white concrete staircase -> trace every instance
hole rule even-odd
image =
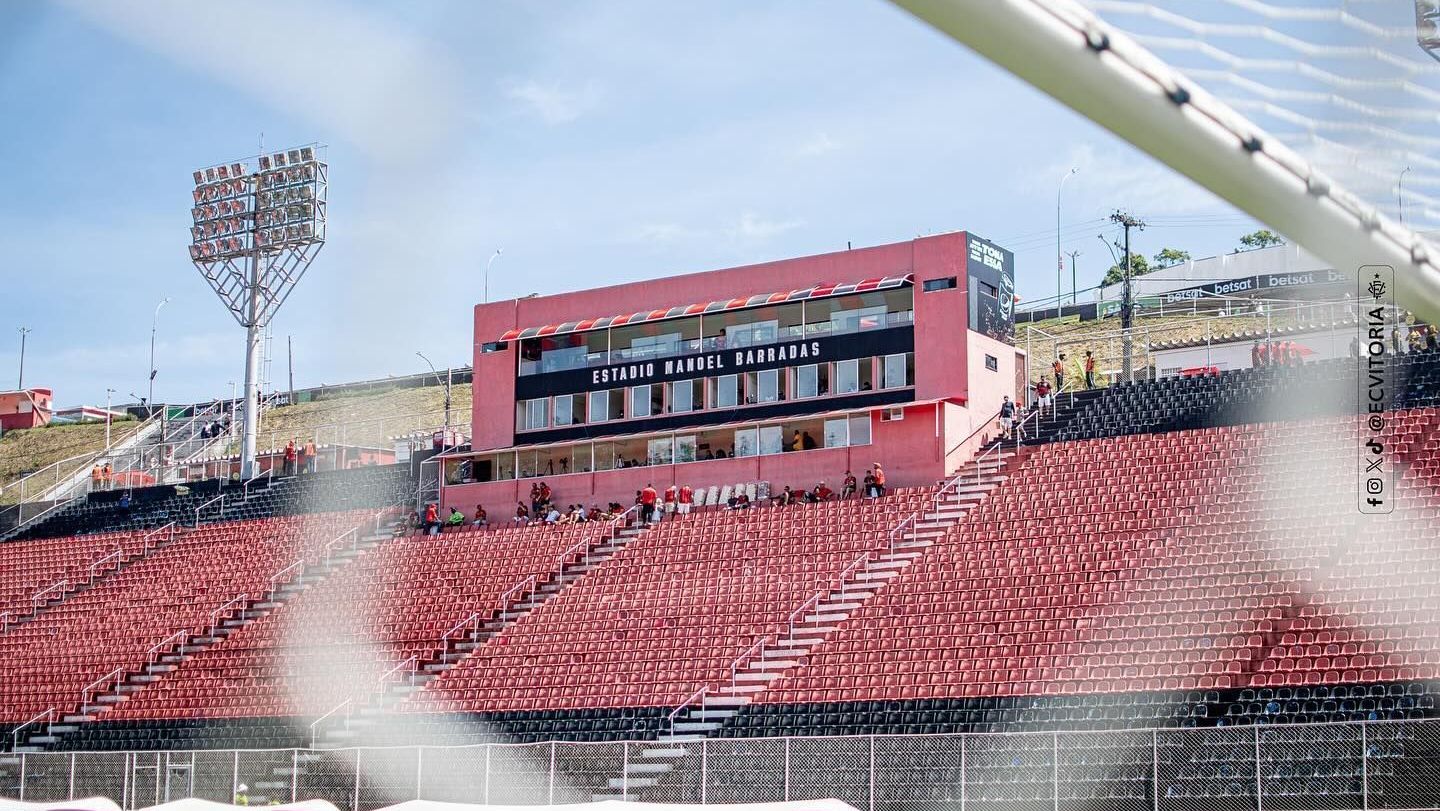
[[[383,685],[374,694],[336,707],[331,717],[318,720],[312,728],[313,746],[320,748],[356,745],[363,742],[372,729],[403,724],[405,719],[389,713],[394,707],[484,646],[491,639],[513,625],[585,575],[608,560],[648,529],[648,525],[637,523],[627,526],[618,525],[592,539],[578,559],[570,559],[583,550],[568,551],[557,564],[554,577],[546,582],[528,577],[500,599],[501,608],[492,618],[473,614],[444,636],[440,650],[432,657],[415,663],[413,670],[399,678],[382,678]]]
[[[777,635],[760,640],[733,663],[730,681],[700,689],[670,715],[669,730],[658,737],[654,746],[642,750],[627,762],[624,777],[609,779],[609,791],[593,795],[594,801],[635,799],[635,793],[659,784],[680,760],[695,753],[690,748],[716,732],[768,688],[769,684],[802,664],[841,624],[917,559],[1008,478],[1009,463],[1017,456],[1013,450],[989,450],[980,462],[972,461],[949,480],[925,508],[893,529],[888,547],[859,559],[840,574],[837,585],[810,598],[791,615],[786,628]]]
[[[182,630],[159,642],[151,649],[144,664],[132,669],[117,669],[89,687],[83,695],[79,711],[61,716],[58,721],[41,724],[23,734],[12,751],[19,753],[43,751],[86,723],[97,720],[112,709],[179,667],[183,662],[283,605],[293,597],[349,565],[368,551],[393,538],[396,522],[388,522],[372,530],[368,528],[342,535],[317,563],[305,563],[303,559],[277,573],[266,592],[255,596],[241,595],[212,611],[210,627],[195,633]]]

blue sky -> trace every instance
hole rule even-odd
[[[0,388],[15,384],[19,325],[30,326],[25,382],[54,387],[60,404],[104,403],[106,387],[144,394],[152,311],[168,295],[159,319],[157,399],[180,402],[226,395],[243,373],[243,334],[187,259],[190,171],[254,152],[261,132],[267,147],[326,142],[331,170],[330,240],[273,325],[272,384],[284,385],[286,336],[294,337],[297,386],[421,371],[420,350],[439,364],[469,361],[471,307],[480,300],[484,262],[502,246],[490,283],[491,299],[568,290],[968,229],[1017,250],[1018,291],[1025,300],[1053,296],[1056,185],[1069,166],[1080,167],[1064,190],[1065,250],[1078,250],[1082,287],[1097,280],[1111,260],[1096,237],[1116,206],[1168,224],[1140,234],[1136,249],[1148,255],[1173,244],[1199,257],[1227,252],[1253,224],[1234,209],[886,3],[866,0],[730,3],[420,2],[401,4],[259,0],[244,5],[77,0],[0,6],[0,244]]]

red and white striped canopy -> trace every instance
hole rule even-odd
[[[765,305],[893,288],[913,283],[913,273],[900,276],[874,278],[846,284],[823,283],[807,289],[756,295],[748,297],[613,316],[507,331],[500,337],[501,341],[556,335],[635,323],[655,321]]]

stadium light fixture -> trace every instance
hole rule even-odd
[[[259,413],[259,373],[262,333],[315,258],[326,239],[328,176],[323,144],[310,144],[193,171],[191,242],[188,249],[193,263],[238,323],[247,330],[247,345],[240,475],[245,478],[254,475]]]

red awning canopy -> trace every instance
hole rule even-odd
[[[823,283],[807,289],[756,295],[751,297],[717,301],[623,315],[589,319],[558,324],[509,330],[498,339],[504,341],[556,335],[642,322],[647,322],[749,307],[894,288],[913,283],[913,274],[900,276],[874,278],[848,284]]]

